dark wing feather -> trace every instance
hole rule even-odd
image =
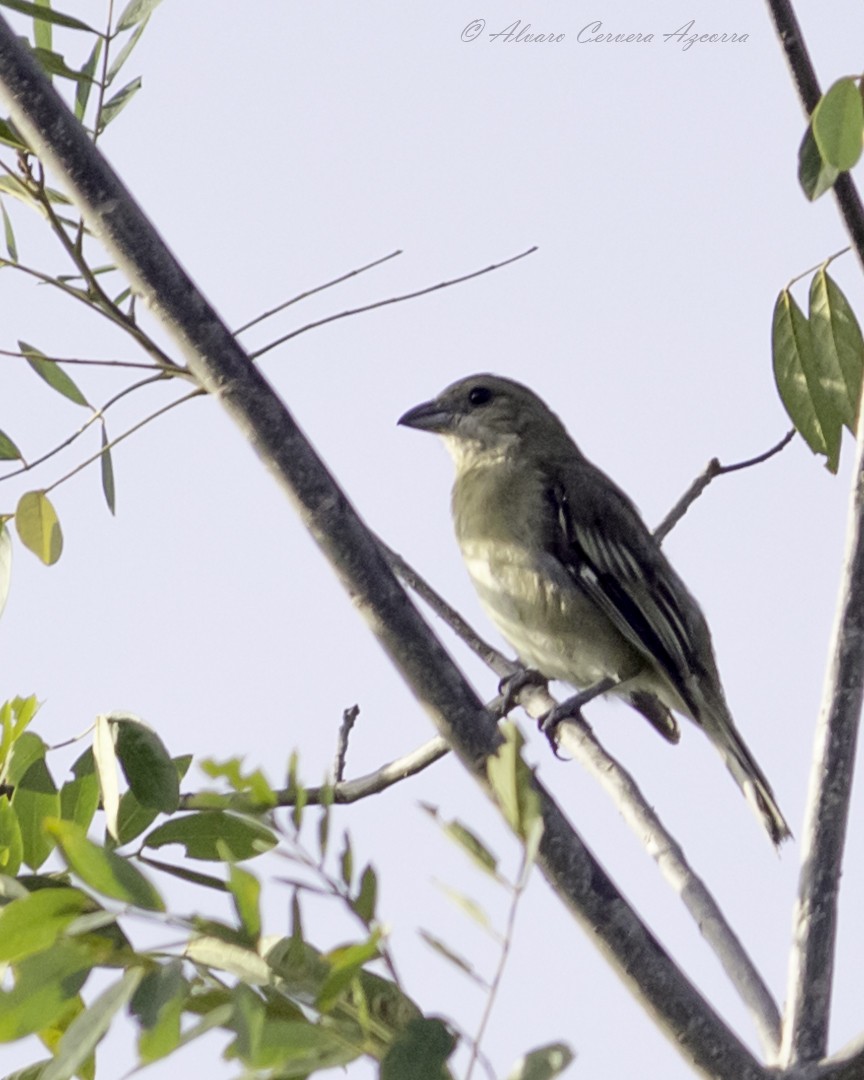
[[[592,599],[628,641],[665,675],[679,695],[697,717],[700,709],[691,692],[693,674],[699,671],[698,648],[693,635],[701,632],[676,597],[685,588],[660,551],[634,507],[618,489],[613,489],[615,498],[599,508],[592,503],[590,487],[576,506],[562,483],[550,485],[546,495],[555,520],[549,538],[549,550],[566,569],[576,585]],[[641,543],[626,542],[625,534]]]

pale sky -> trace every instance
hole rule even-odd
[[[450,0],[434,5],[165,0],[126,67],[144,88],[104,136],[103,149],[197,283],[233,327],[292,296],[400,248],[401,257],[294,307],[243,338],[250,348],[324,315],[463,275],[538,245],[532,257],[475,281],[308,332],[269,354],[262,366],[365,520],[495,643],[458,556],[448,516],[451,463],[440,444],[394,425],[400,414],[458,377],[486,369],[528,382],[553,405],[583,450],[627,490],[655,525],[713,455],[729,463],[767,450],[790,426],[773,385],[770,320],[778,290],[847,243],[832,196],[809,206],[795,178],[804,119],[765,8],[751,3],[536,2],[509,8]],[[215,403],[197,400],[158,421],[116,449],[117,517],[107,514],[94,468],[53,493],[67,543],[59,564],[47,570],[16,543],[12,590],[0,627],[5,696],[35,693],[44,703],[34,729],[52,743],[81,732],[98,713],[127,708],[155,726],[173,753],[244,757],[281,784],[290,751],[299,751],[302,777],[316,784],[330,765],[343,708],[360,705],[346,774],[361,775],[434,734],[273,481]],[[847,438],[837,479],[797,440],[775,461],[715,482],[667,541],[668,553],[709,617],[724,685],[737,723],[771,783],[794,832],[799,834],[842,552],[852,443]],[[519,850],[465,771],[451,760],[334,818],[381,874],[380,909],[404,983],[425,1009],[475,1031],[484,996],[418,938],[427,928],[491,976],[497,949],[434,884],[443,881],[477,898],[502,927],[505,900],[436,829],[417,804],[428,801],[477,830],[515,873]],[[599,703],[588,711],[598,737],[629,769],[719,901],[782,1003],[800,850],[795,840],[777,857],[713,748],[691,724],[673,749],[625,706]],[[682,1080],[692,1072],[633,1000],[536,873],[518,915],[513,950],[483,1048],[502,1078],[519,1055],[543,1042],[566,1040],[579,1055],[568,1077]],[[522,716],[529,759],[598,858],[684,970],[757,1053],[753,1024],[683,906],[603,793],[575,764],[560,764]],[[22,338],[49,354],[132,358],[132,347],[75,305],[4,271],[2,349]],[[11,359],[0,366],[0,424],[32,458],[62,440],[85,416]],[[864,1028],[860,1004],[863,801],[854,799],[843,890],[832,1050]],[[859,70],[864,9],[800,0],[796,7],[823,86]],[[148,1070],[153,1080],[237,1076],[216,1034]],[[62,274],[69,269],[34,216],[13,206],[22,259]],[[0,513],[11,510],[22,491],[47,485],[82,459],[79,450],[0,487]],[[178,391],[143,390],[108,415],[114,436]],[[343,941],[349,927],[328,908],[307,904],[306,931],[322,948]],[[100,1076],[118,1078],[133,1064],[128,1026],[101,1050]],[[268,887],[267,932],[286,933],[290,890]],[[832,268],[859,313],[864,310],[860,273],[849,255]],[[748,35],[743,41],[683,47],[672,35],[693,20],[696,32]],[[516,21],[564,40],[539,44],[488,38]],[[130,380],[87,371],[75,378],[99,402]],[[481,695],[493,697],[497,680],[447,637]],[[604,32],[653,34],[653,41],[614,44],[579,41],[596,21]],[[105,19],[101,1],[65,0],[63,10],[95,23]],[[0,1047],[2,1072],[36,1059],[38,1047]],[[181,908],[196,898],[160,881]],[[260,863],[262,874],[286,874],[282,864]],[[205,785],[194,766],[183,789]],[[373,1076],[361,1062],[347,1076]]]

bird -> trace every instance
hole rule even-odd
[[[457,467],[450,506],[459,547],[482,606],[524,665],[548,680],[561,680],[590,696],[594,691],[614,693],[640,712],[670,742],[677,743],[680,731],[674,712],[691,720],[709,737],[776,847],[792,835],[766,777],[735,726],[720,680],[709,627],[701,608],[671,564],[628,495],[582,453],[556,414],[527,386],[499,375],[477,374],[456,381],[431,400],[407,410],[398,421],[400,425],[441,435]]]

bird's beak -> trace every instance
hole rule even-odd
[[[442,434],[450,430],[453,419],[452,412],[434,399],[411,408],[398,419],[397,424],[420,430]]]

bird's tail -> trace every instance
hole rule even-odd
[[[793,835],[780,809],[767,779],[736,729],[730,715],[726,714],[723,718],[716,717],[708,732],[723,757],[727,767],[749,803],[763,823],[776,847]]]

